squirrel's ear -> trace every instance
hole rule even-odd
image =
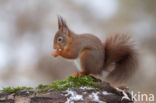
[[[65,21],[64,20],[61,16],[58,16],[58,29],[62,29],[64,32],[64,29],[68,29],[68,28]]]
[[[58,29],[61,29],[62,25],[61,18],[62,17],[58,16]]]

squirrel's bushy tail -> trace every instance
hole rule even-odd
[[[123,33],[121,34],[117,34],[108,36],[104,44],[105,54],[105,59],[104,70],[110,65],[113,63],[115,64],[115,66],[113,70],[108,74],[107,79],[111,81],[112,82],[121,82],[125,81],[136,71],[138,62],[137,51],[135,47],[134,42],[131,41],[131,37],[128,35]]]

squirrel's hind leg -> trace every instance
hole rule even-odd
[[[89,73],[85,72],[77,72],[72,75],[75,79],[75,77],[79,77],[83,75],[87,75]]]
[[[81,68],[82,66],[83,71],[85,71],[89,74],[100,74],[102,70],[103,66],[104,59],[103,58],[103,54],[99,54],[101,53],[96,50],[92,50],[94,49],[90,50],[87,49],[83,51],[80,58],[81,64]]]

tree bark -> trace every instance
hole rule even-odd
[[[17,91],[13,93],[10,93],[2,91],[0,93],[0,103],[73,103],[71,102],[76,103],[133,103],[130,93],[129,93],[127,88],[116,88],[112,86],[108,83],[95,78],[94,79],[95,81],[100,83],[101,86],[96,88],[85,87],[81,87],[76,89],[68,88],[67,90],[61,91],[57,91],[49,90],[46,92],[39,93],[33,91],[36,91],[34,90],[25,90]]]

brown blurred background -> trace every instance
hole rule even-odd
[[[55,58],[51,56],[54,35],[57,30],[57,15],[63,16],[70,28],[77,33],[91,33],[103,39],[111,33],[118,32],[126,32],[132,35],[137,42],[140,53],[140,69],[134,77],[130,80],[128,84],[130,88],[137,91],[141,91],[145,93],[156,93],[156,38],[156,0],[0,0],[0,87],[10,86],[8,85],[15,86],[21,85],[31,86],[35,86],[41,83],[50,83],[55,80],[62,79],[76,71],[75,67],[72,62],[65,60],[61,58]]]

